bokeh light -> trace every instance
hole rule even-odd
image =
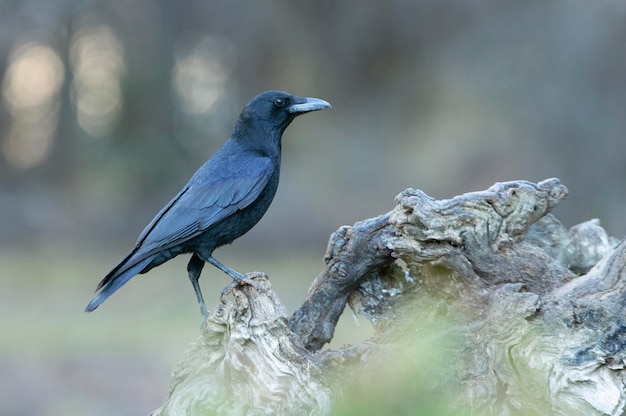
[[[174,49],[174,63],[171,75],[172,100],[175,106],[174,121],[176,126],[174,130],[175,138],[186,148],[193,152],[205,149],[209,140],[218,138],[219,141],[230,132],[233,114],[240,110],[235,94],[236,84],[232,78],[232,73],[235,66],[235,48],[227,38],[187,33],[177,39]]]
[[[181,43],[176,54],[176,62],[173,72],[173,88],[178,105],[182,111],[192,114],[201,114],[209,112],[224,91],[224,85],[230,75],[231,70],[228,58],[228,43],[223,39],[212,37],[205,37],[190,45]]]
[[[9,57],[7,70],[2,82],[2,94],[4,103],[11,117],[9,125],[5,133],[2,149],[3,156],[13,166],[24,169],[30,168],[41,162],[46,156],[50,150],[58,122],[59,110],[59,92],[64,80],[64,66],[57,52],[50,47],[39,43],[27,42],[16,47]]]
[[[123,105],[123,99],[121,87],[122,78],[125,72],[125,67],[122,44],[110,27],[103,25],[85,27],[77,31],[72,40],[70,50],[70,59],[71,67],[74,77],[72,83],[72,94],[76,107],[78,124],[87,134],[93,137],[101,137],[110,134],[118,124]]]

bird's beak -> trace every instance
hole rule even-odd
[[[308,112],[331,108],[331,105],[327,102],[321,99],[316,98],[304,97],[293,97],[292,100],[293,104],[286,108],[288,113],[295,114],[300,114]]]

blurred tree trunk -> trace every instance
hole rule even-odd
[[[199,338],[191,346],[173,373],[169,397],[153,415],[193,414],[248,415],[350,414],[621,415],[626,405],[624,370],[626,335],[624,319],[625,245],[609,238],[595,219],[567,230],[548,212],[567,195],[567,189],[555,178],[535,184],[523,180],[497,184],[487,190],[438,201],[417,190],[407,189],[396,198],[396,208],[387,214],[340,228],[331,236],[325,258],[327,268],[315,280],[303,305],[289,318],[264,273],[247,275],[254,282],[233,289],[234,301],[217,304]],[[372,322],[377,334],[368,342],[335,350],[320,348],[331,339],[338,319],[346,304]]]

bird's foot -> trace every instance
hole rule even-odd
[[[239,274],[235,279],[233,276],[233,280],[222,290],[220,298],[223,301],[224,296],[228,295],[236,286],[241,285],[248,284],[255,287],[257,290],[262,291],[263,289],[257,282],[253,280],[253,278],[246,276],[248,275],[243,275]]]
[[[221,291],[220,300],[223,301],[224,296],[228,295],[232,290],[235,287],[240,284],[243,280],[244,279],[240,280],[234,280],[224,287],[225,288]]]
[[[200,303],[199,305],[200,311],[204,319],[208,318],[210,314],[210,312],[209,310],[204,303]]]
[[[204,333],[207,328],[207,322],[210,315],[210,312],[204,303],[200,303],[199,306],[202,317],[200,328],[200,333]]]

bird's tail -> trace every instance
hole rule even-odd
[[[153,260],[153,256],[150,256],[128,268],[124,268],[119,265],[114,268],[99,284],[96,294],[86,308],[84,312],[90,312],[94,310],[110,296],[127,282],[134,276],[139,273]],[[128,259],[128,257],[121,262],[123,265]]]

